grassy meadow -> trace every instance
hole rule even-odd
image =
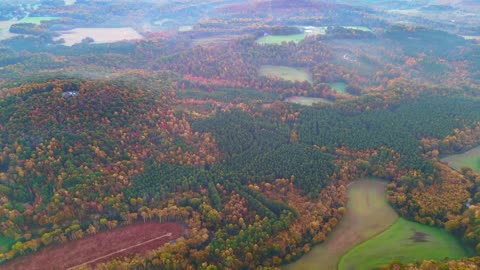
[[[466,152],[461,154],[451,155],[446,157],[442,159],[442,161],[447,163],[452,167],[456,169],[459,169],[463,167],[468,167],[472,169],[476,173],[480,172],[480,146],[478,146]]]
[[[289,270],[318,269],[336,269],[341,257],[351,249],[357,245],[384,231],[398,219],[396,212],[390,207],[385,198],[385,192],[386,182],[372,179],[362,179],[354,182],[348,187],[349,200],[347,204],[347,210],[344,216],[332,233],[325,242],[312,248],[310,252],[297,261],[283,267],[282,269]]]
[[[329,84],[333,90],[337,91],[338,93],[347,94],[348,94],[346,90],[347,85],[345,84],[347,83],[341,82],[335,82],[337,83],[333,83]]]
[[[289,42],[299,43],[305,39],[306,35],[305,33],[301,33],[303,34],[287,35],[270,35],[262,37],[261,37],[255,41],[259,44],[266,45],[278,44],[282,44],[284,42],[288,43]]]
[[[299,82],[306,81],[312,83],[312,79],[310,74],[308,74],[306,70],[284,66],[265,65],[260,67],[259,72],[259,76],[272,77],[292,81],[301,81]]]
[[[329,104],[333,103],[333,102],[323,98],[304,97],[302,96],[293,96],[285,99],[284,102],[292,103],[297,104],[304,106],[311,106],[318,103],[325,103]]]
[[[382,265],[387,264],[392,261],[397,260],[404,262],[412,262],[430,259],[440,260],[446,257],[450,259],[456,259],[467,256],[467,252],[460,244],[456,238],[445,231],[441,229],[423,225],[400,218],[398,221],[387,230],[381,234],[357,246],[348,252],[341,260],[338,269],[359,270],[373,269]]]
[[[28,16],[24,18],[18,23],[30,23],[34,24],[39,25],[44,21],[49,21],[58,19],[61,17],[30,17]]]

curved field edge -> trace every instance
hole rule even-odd
[[[136,254],[140,254],[159,247],[164,244],[180,237],[183,232],[183,226],[176,223],[158,223],[152,222],[143,224],[135,224],[105,232],[99,233],[93,236],[74,241],[68,242],[62,245],[48,247],[36,253],[30,254],[24,257],[20,257],[12,261],[0,266],[1,270],[16,269],[27,269],[31,270],[52,269],[75,269],[86,264],[92,265],[110,260],[116,257],[121,257]]]
[[[469,252],[464,248],[454,236],[441,229],[420,224],[400,218],[397,222],[384,232],[356,246],[341,258],[338,269],[360,270],[372,269],[390,263],[391,261],[412,262],[430,259],[439,260],[446,258],[453,259],[458,259],[467,256]]]
[[[446,162],[450,166],[456,169],[460,169],[463,167],[467,167],[471,168],[473,172],[479,173],[480,171],[480,146],[471,149],[470,150],[460,154],[456,154],[447,156],[441,159],[442,162]]]
[[[307,254],[295,262],[285,266],[281,269],[289,270],[312,269],[336,269],[341,258],[344,254],[357,245],[386,230],[398,219],[398,216],[391,206],[387,203],[385,196],[385,189],[387,182],[372,178],[363,178],[353,182],[348,187],[348,191],[349,199],[347,204],[346,213],[339,223],[325,242],[316,246]]]

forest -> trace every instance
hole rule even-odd
[[[479,43],[442,30],[443,20],[432,22],[430,27],[405,25],[391,22],[393,15],[364,7],[308,1],[247,2],[243,1],[183,1],[161,5],[153,2],[98,1],[66,5],[61,1],[40,1],[38,6],[1,6],[6,21],[26,16],[55,18],[41,23],[12,23],[8,31],[15,36],[0,41],[0,268],[13,269],[55,249],[134,225],[154,223],[177,224],[182,232],[178,237],[141,253],[129,253],[80,267],[87,269],[276,269],[297,261],[327,240],[347,212],[348,186],[366,175],[386,181],[385,199],[403,219],[443,229],[473,253],[471,257],[457,260],[396,261],[377,267],[383,269],[462,269],[479,265],[480,239],[480,173],[471,167],[454,168],[443,159],[476,148],[480,142]],[[79,28],[112,28],[129,27],[140,33],[143,38],[104,43],[82,42],[67,47],[59,38],[61,31]],[[298,97],[325,101],[308,106],[288,101]],[[260,43],[259,37],[277,37],[278,43]],[[293,70],[309,80],[297,79],[294,74],[281,74]],[[266,66],[278,73],[262,74]],[[175,18],[185,16],[185,25]],[[290,39],[303,33],[301,40]]]

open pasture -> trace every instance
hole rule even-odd
[[[429,259],[440,260],[446,257],[450,259],[458,259],[467,256],[467,252],[460,244],[456,238],[445,231],[441,229],[419,224],[401,218],[387,230],[381,234],[357,246],[347,253],[341,260],[338,269],[359,270],[375,269],[392,261],[397,260],[404,262],[412,262],[425,260]]]
[[[344,254],[357,245],[384,231],[399,218],[396,213],[388,204],[385,198],[385,192],[386,182],[372,179],[361,179],[353,182],[348,188],[349,200],[347,204],[347,210],[344,216],[325,242],[312,248],[310,252],[297,261],[284,267],[285,270],[318,269],[336,269],[339,261]]]
[[[302,34],[288,35],[269,35],[262,37],[261,37],[255,41],[259,44],[266,45],[278,44],[277,45],[284,43],[283,42],[289,43],[290,42],[298,43],[304,40],[307,34],[303,33]]]
[[[307,81],[312,83],[312,79],[310,74],[308,74],[306,70],[302,69],[285,66],[264,65],[260,67],[259,71],[259,75],[261,76],[277,78],[290,81],[301,81],[299,82]]]
[[[28,16],[23,19],[17,22],[20,23],[30,23],[34,24],[39,25],[43,22],[45,21],[49,21],[59,19],[59,17],[32,17]]]
[[[304,106],[311,106],[318,103],[323,103],[332,104],[333,102],[323,98],[306,97],[302,96],[292,96],[287,98],[283,101],[285,102],[297,104]]]
[[[441,160],[445,162],[455,169],[459,169],[463,167],[467,167],[471,168],[474,172],[480,172],[480,146],[478,146],[466,152],[461,154],[451,155],[446,157]]]
[[[347,84],[343,82],[334,82],[336,83],[331,83],[329,84],[333,90],[339,93],[346,94],[348,94],[346,90]]]
[[[68,31],[64,31],[58,32],[62,35],[58,37],[57,36],[56,40],[64,39],[65,41],[64,45],[69,46],[76,44],[81,43],[83,39],[89,37],[93,39],[95,43],[109,43],[121,41],[128,40],[142,39],[143,37],[136,31],[132,28],[128,27],[122,28],[76,28]]]

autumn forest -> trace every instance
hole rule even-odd
[[[331,261],[334,269],[478,269],[480,265],[480,45],[479,21],[480,7],[471,0],[448,5],[441,1],[390,1],[359,1],[358,6],[339,1],[246,1],[236,0],[166,1],[46,0],[32,1],[12,0],[0,5],[0,269],[324,269],[322,258],[307,267],[308,253],[336,252]],[[353,222],[351,216],[376,209],[379,219],[388,213],[392,218],[377,229]],[[344,226],[373,231],[360,240],[337,240],[335,232]],[[367,254],[376,248],[394,250],[380,261],[350,262],[354,254]],[[353,210],[352,205],[357,195],[365,205]],[[406,239],[384,241],[389,233]],[[344,251],[334,251],[331,246],[344,247]],[[412,251],[415,244],[424,251]]]

